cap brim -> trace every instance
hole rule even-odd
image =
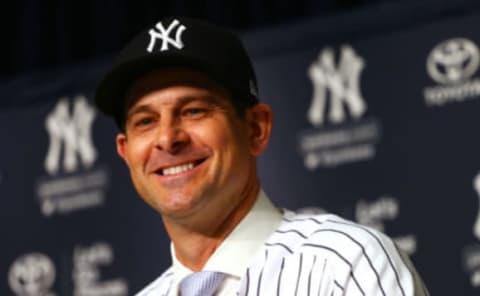
[[[96,91],[95,101],[99,109],[105,113],[114,117],[118,124],[122,123],[124,97],[134,80],[156,69],[167,67],[187,67],[195,69],[205,73],[215,80],[221,80],[220,74],[212,72],[212,67],[207,67],[209,62],[197,58],[193,58],[179,53],[171,52],[173,53],[163,54],[160,56],[144,56],[118,65],[105,75],[103,79],[99,84]]]

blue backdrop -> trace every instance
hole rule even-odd
[[[477,295],[480,290],[480,164],[477,156],[480,146],[475,130],[480,124],[480,74],[478,70],[480,63],[480,5],[444,8],[431,5],[419,5],[408,10],[392,8],[381,11],[374,9],[327,19],[318,19],[246,34],[244,38],[257,70],[262,100],[271,104],[276,115],[271,146],[260,159],[260,171],[264,189],[278,206],[296,209],[329,211],[384,231],[409,253],[433,295]],[[155,278],[170,263],[169,244],[158,215],[141,201],[132,188],[126,168],[116,155],[114,145],[115,125],[94,108],[91,100],[96,83],[110,61],[106,59],[27,75],[3,82],[0,87],[1,100],[9,102],[0,111],[0,131],[3,136],[0,158],[0,196],[4,204],[0,209],[0,235],[2,242],[0,261],[0,295],[130,295]]]

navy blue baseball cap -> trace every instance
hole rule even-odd
[[[249,56],[238,35],[229,30],[201,20],[182,17],[169,17],[161,20],[143,30],[127,44],[114,61],[110,70],[106,73],[96,89],[95,102],[98,108],[104,113],[114,118],[118,126],[122,128],[125,118],[125,95],[134,80],[153,70],[165,67],[188,67],[204,73],[231,92],[234,104],[247,107],[256,104],[258,100],[258,92],[256,76]]]

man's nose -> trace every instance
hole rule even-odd
[[[158,132],[156,144],[157,148],[171,154],[176,154],[189,143],[189,136],[187,131],[183,128],[181,122],[174,120],[166,120],[162,122]]]

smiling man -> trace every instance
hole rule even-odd
[[[256,158],[267,147],[272,126],[272,109],[267,105],[259,102],[256,79],[251,62],[238,37],[229,31],[201,21],[187,18],[166,18],[143,31],[126,46],[97,89],[96,102],[100,110],[114,118],[120,129],[116,139],[118,153],[128,166],[133,183],[140,196],[160,214],[171,241],[172,266],[136,295],[201,296],[220,295],[400,295],[405,296],[428,295],[420,279],[408,260],[389,238],[378,232],[332,215],[305,215],[275,208],[261,188],[257,173]]]
[[[161,213],[166,228],[175,246],[177,258],[191,269],[199,271],[218,246],[246,214],[253,204],[259,191],[254,156],[259,154],[266,146],[271,124],[271,110],[266,104],[256,104],[240,116],[231,102],[232,98],[228,91],[200,72],[185,68],[168,68],[148,73],[134,82],[127,94],[128,107],[126,111],[125,132],[117,136],[118,152],[129,166],[133,182],[138,191],[148,204]]]

